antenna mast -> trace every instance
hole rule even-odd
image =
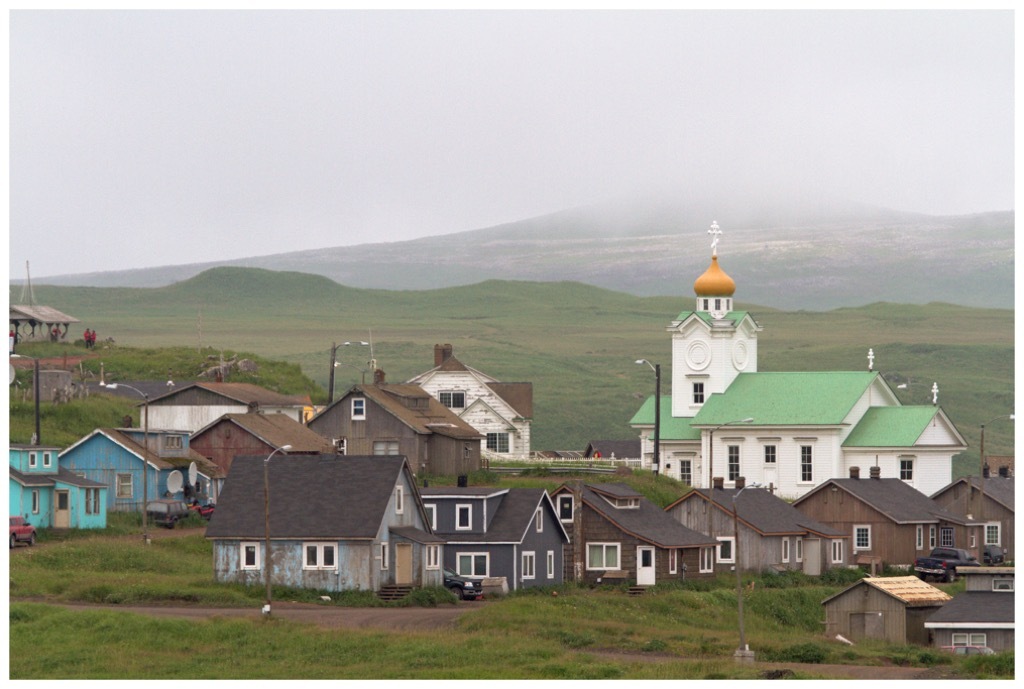
[[[26,281],[22,289],[20,301],[24,304],[26,303],[30,306],[34,306],[34,291],[32,287],[29,266],[29,261],[26,260]],[[28,297],[27,302],[26,301],[26,296]]]

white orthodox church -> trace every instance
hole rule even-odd
[[[720,230],[717,223],[711,225],[712,251],[710,267],[695,281],[696,307],[680,314],[667,328],[672,340],[671,391],[657,406],[652,395],[629,422],[640,433],[644,458],[654,460],[655,407],[660,406],[658,471],[703,489],[719,476],[725,488],[733,488],[738,477],[772,487],[781,498],[797,498],[830,478],[847,478],[855,466],[863,477],[899,478],[928,496],[950,483],[953,456],[967,448],[963,437],[937,403],[937,387],[933,386],[933,405],[904,406],[880,374],[873,370],[873,354],[869,351],[867,371],[758,372],[757,335],[762,329],[749,313],[732,309],[736,284],[719,266],[717,252]]]

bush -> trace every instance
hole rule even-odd
[[[862,579],[865,575],[864,571],[858,568],[831,568],[822,573],[819,577],[819,581],[823,585],[841,586],[845,587]]]
[[[829,655],[828,649],[816,643],[802,643],[778,649],[764,649],[761,654],[763,660],[774,662],[793,662],[817,664],[825,662]]]
[[[1014,651],[1006,651],[992,655],[969,656],[963,659],[962,667],[974,677],[982,679],[989,678],[1014,678]]]

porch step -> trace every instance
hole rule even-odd
[[[381,600],[388,601],[394,601],[399,600],[407,596],[412,591],[412,586],[406,585],[385,585],[376,593]]]
[[[634,585],[629,587],[628,591],[628,595],[635,596],[644,595],[648,587],[645,586]]]

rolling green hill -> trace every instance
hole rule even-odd
[[[374,355],[390,382],[401,382],[433,367],[433,344],[451,343],[460,361],[506,382],[531,381],[534,387],[534,449],[583,449],[589,440],[636,437],[626,423],[655,386],[649,369],[634,364],[639,357],[661,363],[667,374],[671,361],[670,340],[665,328],[679,312],[693,308],[693,297],[638,297],[574,282],[542,283],[489,280],[476,285],[421,291],[390,291],[349,288],[315,275],[227,267],[210,270],[190,279],[163,288],[105,288],[35,287],[37,303],[50,305],[81,320],[80,328],[96,328],[101,342],[110,336],[120,345],[136,347],[186,346],[250,352],[300,365],[305,374],[326,388],[330,346],[348,340],[372,339]],[[963,307],[946,304],[909,305],[882,303],[823,312],[788,312],[738,302],[737,308],[749,310],[764,328],[759,337],[759,370],[863,370],[869,347],[875,351],[875,366],[892,384],[909,383],[899,394],[904,403],[929,403],[932,382],[939,384],[939,402],[972,445],[962,461],[977,466],[979,425],[1013,410],[1013,314],[1011,310]],[[339,348],[336,387],[339,392],[359,380],[369,354],[365,348]],[[1012,424],[990,426],[985,440],[988,454],[1012,454]],[[670,376],[662,376],[666,393]]]

